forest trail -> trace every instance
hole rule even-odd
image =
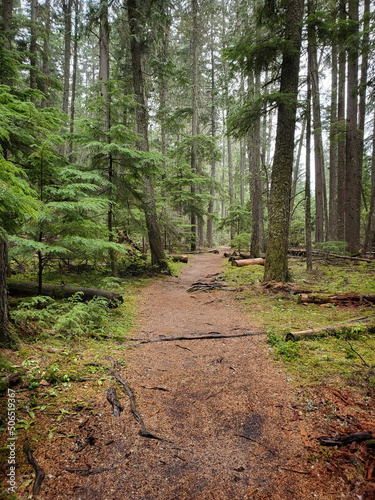
[[[113,381],[124,410],[119,418],[115,418],[102,390],[92,405],[96,412],[74,430],[83,442],[91,437],[91,442],[82,452],[63,449],[59,467],[82,468],[100,472],[85,476],[63,472],[49,482],[45,499],[118,500],[181,500],[268,499],[277,500],[330,499],[337,498],[332,487],[322,484],[307,459],[308,451],[301,436],[302,422],[293,418],[293,391],[282,373],[268,356],[265,335],[228,339],[186,340],[140,344],[126,354],[128,366],[117,371],[134,392],[138,409],[148,430],[166,441],[145,438],[139,435],[140,426],[131,413],[129,401],[117,383]],[[221,290],[188,293],[187,289],[198,280],[221,271],[222,256],[211,254],[193,255],[179,278],[158,280],[143,290],[140,313],[132,336],[154,338],[162,334],[173,335],[216,332],[228,334],[257,330],[256,315],[249,316],[240,311],[235,293]]]

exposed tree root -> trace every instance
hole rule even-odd
[[[185,335],[175,336],[163,336],[156,338],[129,338],[128,340],[137,342],[141,343],[151,343],[168,341],[187,340],[212,339],[227,339],[241,337],[260,335],[265,335],[267,332],[245,332],[234,334],[223,334],[219,332],[209,332],[207,333],[201,333]]]
[[[43,469],[39,465],[35,458],[34,458],[31,450],[29,445],[26,441],[23,446],[23,450],[25,453],[27,457],[28,462],[31,464],[34,469],[36,476],[35,481],[33,487],[33,495],[35,496],[39,494],[41,485],[45,477],[45,473]]]

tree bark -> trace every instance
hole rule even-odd
[[[6,348],[10,347],[11,339],[10,337],[8,319],[9,319],[7,287],[6,278],[8,258],[7,240],[5,235],[0,228],[0,345],[2,348]]]
[[[48,106],[49,100],[48,101],[49,83],[49,63],[50,41],[51,19],[51,0],[46,0],[44,6],[45,31],[44,35],[43,46],[42,65],[43,79],[42,88],[44,95],[43,103],[43,107]]]
[[[192,117],[192,133],[193,141],[191,149],[191,169],[194,175],[196,174],[198,169],[197,162],[197,149],[196,142],[194,139],[198,134],[198,76],[199,48],[198,13],[198,0],[192,0],[192,16],[193,20],[192,39]],[[191,251],[196,250],[197,230],[197,217],[193,206],[191,214]],[[196,185],[191,185],[191,192],[193,199],[196,192]]]
[[[317,44],[315,31],[315,27],[309,27],[309,50],[311,53],[310,75],[311,81],[311,85],[313,120],[314,148],[315,168],[315,213],[316,219],[315,242],[321,242],[325,241],[326,217],[327,212],[326,208],[327,204],[325,178],[324,155],[322,135],[321,112],[319,82],[319,72],[317,52]]]
[[[213,21],[211,18],[211,31],[210,35],[211,37],[210,44],[211,66],[211,135],[214,141],[215,140],[216,134],[216,111],[215,94],[216,90],[215,71],[214,37],[213,32]],[[214,207],[215,191],[214,184],[216,176],[216,160],[212,158],[211,165],[211,170],[210,174],[211,176],[212,184],[210,188],[210,199],[208,207],[207,224],[207,243],[209,247],[213,247],[213,223]]]
[[[31,0],[31,13],[30,36],[30,89],[36,89],[37,87],[37,35],[36,29],[37,23],[37,16],[38,0]]]
[[[306,266],[307,270],[312,270],[312,240],[311,207],[311,90],[310,73],[308,69],[307,82],[306,125],[306,162],[305,185],[305,230],[306,252]],[[308,53],[308,67],[311,63],[310,56]]]
[[[265,266],[264,281],[273,280],[283,282],[288,281],[289,277],[288,262],[288,247],[291,185],[293,164],[294,140],[298,89],[301,39],[301,23],[303,15],[304,0],[292,0],[287,3],[286,12],[285,39],[290,42],[294,50],[284,50],[281,71],[280,93],[293,97],[292,102],[281,101],[278,106],[277,132],[274,159],[272,171],[269,220],[268,241]]]
[[[80,0],[75,0],[75,12],[74,33],[73,56],[73,66],[72,79],[71,92],[70,115],[70,134],[72,135],[74,131],[75,110],[76,92],[77,75],[78,65],[78,34],[79,20],[80,4]],[[72,161],[73,149],[73,140],[71,139],[69,146],[69,153],[70,161]]]
[[[65,114],[68,114],[69,108],[70,75],[71,51],[72,20],[72,0],[63,0],[64,26],[64,75],[63,98],[63,102],[62,109]]]
[[[366,229],[364,249],[366,253],[372,252],[374,249],[373,247],[375,243],[375,115],[374,113],[373,124],[373,133],[372,150],[371,173],[371,187],[370,204]]]
[[[148,115],[145,96],[143,70],[142,65],[144,46],[142,34],[142,14],[137,0],[128,0],[127,6],[129,27],[131,39],[132,68],[134,92],[137,98],[136,117],[136,125],[137,131],[141,138],[138,142],[138,149],[145,152],[149,152],[148,131]],[[144,186],[143,191],[144,199],[143,203],[150,247],[152,264],[162,269],[168,269],[161,234],[159,220],[157,213],[153,183],[150,175],[144,175]]]
[[[351,34],[355,40],[349,44],[348,53],[347,102],[346,156],[346,187],[345,191],[346,195],[345,214],[345,240],[348,245],[348,251],[353,254],[358,253],[360,248],[360,221],[361,199],[362,162],[358,155],[359,151],[358,144],[358,123],[357,119],[358,111],[358,93],[357,89],[358,81],[358,47],[356,39],[359,30],[358,23],[359,0],[349,0],[349,18],[352,22],[351,27]]]
[[[336,43],[334,42],[331,48],[331,92],[330,115],[330,129],[329,162],[329,208],[328,237],[328,241],[336,241],[337,239],[336,233],[337,219],[337,200],[338,178],[338,162],[337,164],[338,153],[337,142],[334,135],[334,130],[337,125],[338,116],[337,113],[338,91],[338,76],[337,71],[338,53]]]
[[[346,79],[346,53],[345,48],[341,45],[339,45],[338,88],[338,124],[340,128],[338,132],[338,158],[337,160],[338,166],[337,209],[337,229],[336,234],[338,241],[345,241],[345,195],[346,173],[346,138],[344,130],[345,121]],[[343,2],[340,9],[340,20],[344,21],[346,17],[345,3]]]

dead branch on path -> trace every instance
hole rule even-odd
[[[33,456],[31,449],[28,443],[27,442],[23,444],[23,450],[25,453],[27,457],[28,462],[31,464],[34,469],[36,476],[35,481],[33,487],[33,494],[34,496],[38,495],[40,490],[41,484],[45,477],[45,473],[43,469],[44,468],[41,468],[36,460]]]
[[[175,336],[163,336],[156,338],[129,338],[128,340],[137,342],[141,343],[151,343],[168,341],[189,340],[212,339],[227,339],[234,338],[251,336],[260,335],[265,335],[267,332],[245,332],[234,334],[224,334],[217,332],[210,332],[206,333],[202,333],[185,335]]]
[[[108,402],[112,405],[113,409],[113,413],[115,417],[120,417],[121,412],[123,411],[123,407],[119,401],[117,400],[116,391],[113,387],[110,387],[107,392],[107,398]]]
[[[111,374],[125,389],[128,395],[130,402],[131,406],[131,410],[136,421],[140,424],[141,428],[139,435],[143,437],[154,439],[165,442],[169,442],[172,443],[172,441],[160,437],[152,433],[147,430],[144,422],[141,416],[137,410],[135,398],[130,388],[126,382],[119,374],[112,371]]]

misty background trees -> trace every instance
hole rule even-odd
[[[164,0],[63,0],[2,0],[0,24],[0,255],[0,328],[3,332],[7,321],[5,272],[11,259],[34,258],[41,291],[44,268],[57,262],[87,261],[105,263],[113,275],[119,274],[128,256],[150,250],[152,265],[166,270],[168,251],[244,243],[254,257],[266,252],[265,279],[288,280],[287,250],[290,245],[311,247],[311,243],[333,248],[344,248],[353,255],[375,250],[375,215],[374,8],[369,1],[297,0],[257,1],[189,0],[170,3]]]

